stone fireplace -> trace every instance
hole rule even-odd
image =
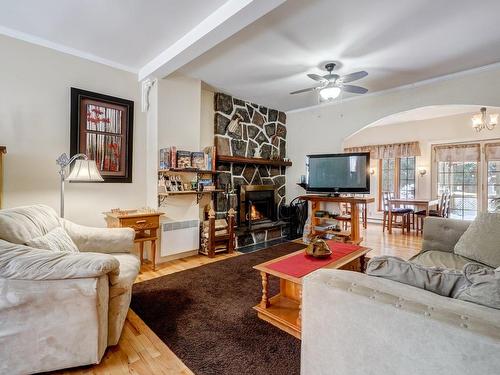
[[[240,99],[221,93],[216,93],[214,99],[214,123],[215,143],[217,155],[236,157],[239,161],[217,161],[217,188],[225,190],[228,194],[217,194],[215,204],[217,215],[223,217],[229,206],[237,210],[237,247],[252,245],[286,236],[287,226],[279,220],[279,207],[285,203],[285,175],[286,167],[271,161],[286,158],[286,113]],[[230,127],[231,120],[239,118],[238,126]],[[256,162],[256,159],[269,161],[268,165]]]

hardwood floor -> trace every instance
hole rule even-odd
[[[100,364],[56,372],[54,374],[83,374],[87,375],[94,374],[138,374],[143,375],[156,374],[181,375],[193,374],[171,350],[147,326],[133,311],[129,310],[122,335],[118,345],[107,349],[106,353]],[[406,259],[416,254],[421,247],[422,237],[412,233],[403,235],[396,229],[391,236],[387,232],[383,234],[381,225],[369,223],[368,229],[363,231],[364,240],[362,244],[373,249],[367,256],[371,257],[381,255],[394,255]],[[197,255],[157,265],[155,272],[150,265],[144,265],[136,281],[139,282],[170,274],[242,254],[236,252],[232,255],[220,254],[211,259],[205,256]]]

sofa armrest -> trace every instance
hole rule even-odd
[[[470,221],[433,217],[428,217],[424,219],[423,237],[422,252],[434,250],[436,251],[453,252],[455,244],[457,243],[459,239],[466,230],[470,224]]]
[[[354,272],[324,269],[313,273],[303,279],[302,322],[302,346],[301,375],[331,374],[333,368],[337,374],[359,375],[370,374],[399,375],[417,375],[432,373],[443,375],[470,374],[495,374],[500,366],[500,323],[498,310],[445,297],[403,284]]]
[[[94,278],[108,274],[113,280],[119,273],[120,262],[111,255],[93,253],[74,253],[56,252],[32,248],[27,246],[15,244],[0,240],[0,278],[18,280],[52,280],[86,278]]]
[[[75,243],[80,251],[85,252],[114,253],[124,253],[133,251],[134,245],[135,231],[130,228],[97,228],[84,226],[73,223],[67,220],[63,220],[63,225],[66,231]]]

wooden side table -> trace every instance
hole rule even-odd
[[[143,264],[144,256],[144,242],[151,241],[151,247],[152,267],[154,271],[156,267],[155,263],[156,259],[156,242],[158,239],[158,230],[160,226],[159,221],[159,217],[164,214],[163,212],[153,211],[141,211],[140,210],[129,212],[125,211],[115,212],[104,212],[106,223],[109,228],[129,227],[135,230],[136,233],[134,242],[139,244],[141,265]]]

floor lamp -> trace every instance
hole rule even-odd
[[[61,181],[60,206],[60,217],[64,219],[64,184],[65,180],[79,182],[100,182],[104,181],[99,172],[95,161],[91,160],[84,154],[77,154],[69,158],[66,153],[62,153],[56,161],[56,162],[60,167],[59,173]],[[74,161],[75,163],[69,175],[66,178],[66,173],[67,169]]]

